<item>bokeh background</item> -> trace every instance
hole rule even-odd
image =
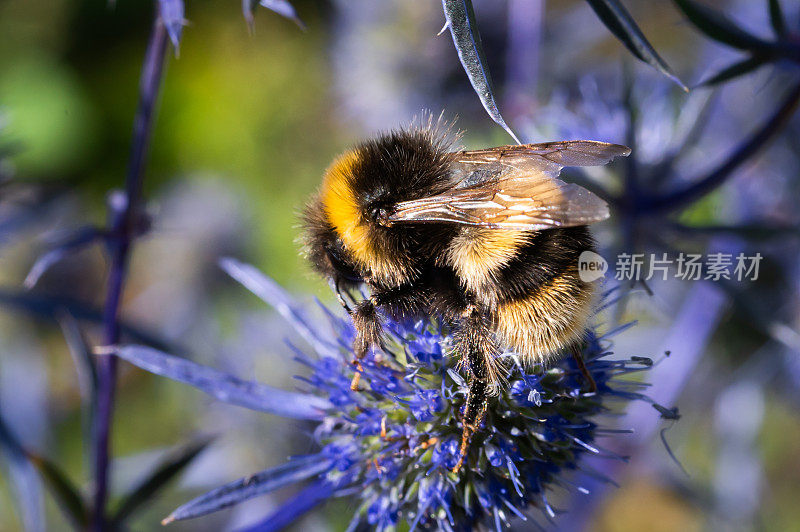
[[[298,252],[298,213],[333,156],[359,138],[406,123],[425,109],[457,118],[467,147],[506,144],[512,140],[486,116],[461,67],[449,35],[436,36],[444,21],[440,3],[385,0],[294,1],[308,31],[266,10],[257,11],[254,32],[249,32],[236,2],[189,1],[179,56],[169,58],[146,174],[146,194],[154,228],[136,244],[122,311],[122,321],[141,337],[153,339],[203,363],[290,390],[300,368],[283,342],[287,330],[280,319],[219,271],[217,258],[232,255],[256,265],[304,301],[334,302],[326,283],[313,276]],[[620,486],[561,504],[569,512],[556,521],[563,529],[622,530],[800,530],[800,416],[798,192],[800,121],[795,116],[721,186],[679,212],[630,219],[623,213],[597,228],[600,245],[611,263],[618,252],[758,252],[765,256],[758,283],[713,283],[670,281],[620,287],[621,303],[601,320],[639,323],[616,338],[619,354],[650,356],[660,362],[651,376],[655,396],[679,407],[681,420],[660,422],[650,406],[623,419],[648,427],[622,447],[632,456],[631,463],[610,472]],[[123,185],[141,64],[154,9],[150,2],[90,0],[6,0],[0,3],[0,330],[0,412],[20,441],[61,465],[78,484],[89,486],[80,381],[62,330],[74,315],[89,338],[98,338],[95,311],[103,304],[106,264],[102,246],[90,246],[64,256],[29,290],[22,285],[35,259],[71,230],[104,222],[108,192]],[[684,184],[716,167],[767,119],[798,77],[798,65],[778,63],[714,89],[696,89],[689,94],[628,54],[583,1],[510,0],[475,3],[478,20],[503,115],[525,142],[585,137],[633,145],[635,164],[621,163],[575,178],[623,193],[635,174],[654,191]],[[213,402],[198,392],[122,364],[113,436],[115,493],[121,493],[171,448],[198,434],[219,435],[196,463],[131,522],[132,530],[154,530],[162,517],[191,496],[313,448],[308,426]],[[631,2],[629,8],[648,38],[686,84],[694,86],[740,54],[699,34],[670,2]],[[283,492],[186,524],[170,525],[176,530],[220,530],[253,522],[280,503]],[[755,35],[770,36],[767,3],[757,0],[711,2]],[[296,526],[298,530],[341,530],[350,519],[346,502],[318,509]],[[0,479],[0,530],[20,530],[7,468]],[[45,496],[49,530],[69,529],[53,499]],[[793,31],[800,30],[796,1],[783,3]],[[683,469],[673,461],[658,432],[662,434]]]

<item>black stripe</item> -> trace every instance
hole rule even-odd
[[[498,282],[494,288],[496,297],[499,303],[511,302],[525,299],[538,292],[541,288],[572,268],[577,268],[579,255],[584,251],[595,249],[594,239],[586,226],[553,229],[536,232],[527,244],[521,248],[513,258],[501,268],[497,274]]]

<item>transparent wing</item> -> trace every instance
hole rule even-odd
[[[627,156],[631,149],[619,145],[589,141],[567,141],[550,143],[506,146],[488,149],[453,153],[453,176],[457,184],[442,194],[396,204],[389,218],[390,223],[417,222],[440,222],[472,225],[501,229],[542,229],[590,224],[608,218],[608,206],[598,197],[580,186],[563,182],[556,177],[564,166],[592,166],[605,164],[617,156]]]

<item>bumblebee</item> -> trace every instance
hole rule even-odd
[[[596,247],[587,225],[609,217],[608,205],[589,191],[558,179],[562,167],[604,165],[617,156],[627,156],[631,149],[620,145],[585,140],[504,146],[470,151],[452,151],[454,140],[446,130],[430,125],[394,131],[364,142],[336,158],[324,174],[321,186],[306,208],[304,218],[304,250],[313,267],[332,283],[340,302],[351,315],[356,329],[353,390],[359,389],[360,361],[370,348],[381,343],[381,313],[400,319],[422,315],[437,316],[453,327],[453,351],[470,383],[462,415],[462,434],[458,470],[464,461],[472,435],[481,425],[490,395],[502,384],[501,347],[513,350],[525,364],[546,363],[570,349],[588,378],[579,351],[592,307],[593,285],[578,277],[579,254]],[[347,303],[349,289],[368,286],[369,297]]]

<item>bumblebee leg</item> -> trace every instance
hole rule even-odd
[[[574,343],[570,345],[569,349],[572,356],[587,383],[589,387],[588,394],[593,394],[597,392],[597,386],[595,381],[588,369],[583,358],[579,344]]]
[[[386,305],[397,305],[408,299],[413,293],[415,289],[411,284],[390,289],[380,290],[372,287],[372,294],[369,298],[359,301],[351,313],[356,331],[356,338],[354,344],[355,364],[357,370],[351,382],[351,390],[357,391],[363,367],[360,362],[372,346],[379,345],[385,352],[389,352],[382,340],[382,328],[381,319],[376,308]]]
[[[486,392],[488,384],[486,380],[475,378],[474,375],[470,382],[466,405],[462,421],[462,435],[458,461],[452,470],[455,474],[460,470],[466,458],[469,449],[469,445],[473,434],[479,429],[485,415],[487,404],[487,396]]]
[[[340,279],[338,277],[330,281],[332,286],[336,294],[337,299],[342,306],[348,313],[348,314],[352,314],[352,308],[348,304],[344,297]]]
[[[354,316],[354,310],[348,303],[345,297],[345,293],[352,298],[348,292],[342,288],[341,281],[338,277],[330,280],[330,283],[336,295],[338,301],[349,315]],[[356,357],[350,362],[356,366],[356,371],[351,381],[351,385],[350,387],[352,391],[357,391],[363,367],[359,359],[364,355],[363,354],[359,355],[358,344],[358,339],[354,350]],[[357,340],[359,335],[357,331]]]
[[[361,361],[368,351],[371,346],[379,343],[382,330],[380,318],[373,302],[373,297],[359,302],[351,314],[356,331],[356,337],[353,345],[355,358],[353,361],[356,367],[356,371],[351,382],[351,391],[358,391],[358,386],[363,368]]]
[[[491,336],[491,332],[487,320],[474,305],[470,305],[464,314],[465,318],[456,337],[456,348],[458,353],[462,358],[462,364],[469,369],[470,377],[469,388],[462,420],[462,435],[458,461],[452,471],[457,473],[461,468],[467,456],[472,436],[480,427],[486,412],[488,401],[488,391],[490,384],[489,366],[486,358],[496,356],[497,346]]]

